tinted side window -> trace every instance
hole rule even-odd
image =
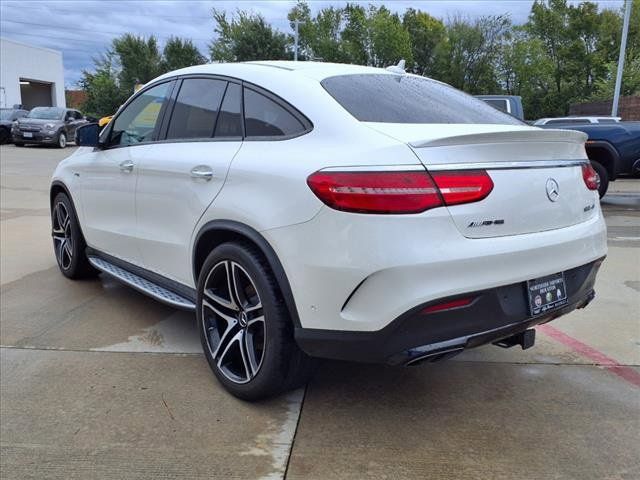
[[[508,113],[508,101],[505,99],[483,99],[486,103],[501,111]]]
[[[74,111],[75,120],[76,119],[81,120],[83,119],[83,115],[78,111]]]
[[[162,106],[166,98],[171,81],[151,88],[135,98],[118,116],[114,122],[110,137],[109,145],[130,145],[152,140],[153,133],[155,129]]]
[[[293,115],[280,105],[268,98],[250,89],[244,88],[244,108],[246,137],[273,137],[293,135],[303,133],[305,129],[304,125]]]
[[[243,134],[242,129],[241,106],[242,101],[241,96],[242,90],[240,85],[233,83],[228,83],[226,93],[220,111],[215,131],[215,137],[242,137]]]
[[[190,138],[212,138],[216,120],[227,82],[222,80],[206,79],[199,79],[185,79],[182,84],[174,107],[167,133],[167,139]]]

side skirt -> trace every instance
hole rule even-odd
[[[88,247],[87,256],[90,264],[97,269],[111,276],[121,282],[155,299],[174,307],[195,312],[196,291],[191,288],[129,263]]]

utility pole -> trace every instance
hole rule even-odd
[[[625,5],[625,11],[619,57],[613,101],[611,116],[617,116],[618,112],[618,107],[621,87],[623,72],[627,39],[632,5],[632,0],[626,0]]]
[[[294,40],[294,61],[298,61],[298,44],[299,30],[299,26],[300,20],[295,19],[293,23],[294,23],[295,27]]]

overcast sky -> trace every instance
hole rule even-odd
[[[0,34],[4,37],[31,44],[63,51],[66,86],[71,87],[79,80],[83,69],[91,69],[93,57],[105,51],[114,37],[127,32],[145,35],[155,34],[161,45],[172,35],[191,38],[203,54],[208,57],[208,45],[214,35],[211,11],[214,7],[231,13],[238,8],[261,13],[270,23],[283,32],[291,33],[286,16],[296,0],[228,1],[153,0],[47,1],[3,0],[0,4]],[[410,6],[427,12],[436,17],[445,19],[453,14],[462,14],[472,18],[492,14],[509,14],[515,23],[525,23],[533,0],[462,0],[454,1],[422,0],[406,1],[402,0],[374,1],[351,1],[362,4],[384,4],[390,9],[401,13]],[[343,6],[346,1],[326,0],[308,1],[313,13],[328,5]],[[618,9],[622,7],[623,0],[599,0],[600,7]]]

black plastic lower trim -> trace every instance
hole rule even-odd
[[[193,251],[193,260],[192,258],[194,280],[197,285],[199,274],[199,270],[205,260],[198,262],[197,255],[200,249],[200,243],[204,235],[213,232],[222,236],[226,233],[234,233],[251,241],[257,246],[265,257],[278,284],[293,323],[296,328],[301,326],[295,301],[289,281],[282,265],[277,255],[272,247],[269,243],[259,232],[245,224],[230,220],[224,220],[220,219],[207,222],[200,230],[196,236]]]
[[[343,331],[295,328],[295,337],[299,346],[310,356],[353,361],[399,364],[409,363],[420,357],[441,352],[459,351],[497,341],[523,331],[534,325],[548,322],[575,309],[584,307],[593,299],[595,278],[604,257],[596,261],[565,271],[565,281],[568,302],[565,306],[535,317],[530,316],[526,281],[482,291],[470,292],[453,297],[445,298],[417,306],[394,320],[381,330],[370,332]],[[422,312],[426,307],[458,298],[472,296],[475,300],[467,306],[431,313]]]

